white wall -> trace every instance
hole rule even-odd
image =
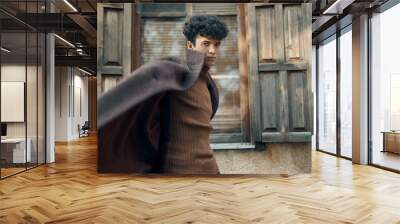
[[[25,64],[21,65],[22,64],[5,64],[1,66],[1,81],[11,81],[26,82],[25,75],[26,77],[26,68],[28,72],[29,75],[35,69],[35,73],[36,75],[36,70],[37,69],[32,66],[25,67]],[[25,130],[26,122],[7,122],[7,136],[10,137],[25,137]],[[33,96],[33,92],[32,94],[28,93],[28,96]],[[1,110],[7,110],[7,108],[1,108]],[[30,121],[31,123],[31,119],[27,119]],[[35,95],[36,97],[36,92]]]
[[[56,94],[55,98],[56,124],[56,132],[55,141],[67,141],[79,138],[78,128],[78,124],[83,125],[88,119],[88,78],[81,72],[78,69],[70,67],[56,67]],[[79,106],[81,106],[81,112],[80,114]]]
[[[77,69],[74,69],[74,75],[73,86],[74,92],[73,90],[71,98],[74,101],[70,103],[73,105],[71,116],[72,116],[71,123],[71,133],[72,138],[79,138],[78,127],[78,123],[81,127],[85,121],[88,121],[88,80],[87,76],[83,76],[84,74]]]
[[[56,67],[55,70],[55,141],[68,141],[68,119],[69,115],[68,111],[69,105],[68,99],[69,100],[68,92],[69,80],[70,79],[68,70],[69,71],[68,67]]]
[[[25,82],[25,72],[26,74],[25,68],[26,70],[25,63],[24,65],[12,64],[6,64],[1,66],[1,81],[20,81]],[[29,67],[28,65],[28,70],[30,70]]]

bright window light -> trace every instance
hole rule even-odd
[[[56,34],[53,35],[65,43],[73,48],[75,48],[75,45],[65,39],[60,36]]]
[[[73,11],[78,12],[78,11],[68,0],[64,0],[64,1]]]

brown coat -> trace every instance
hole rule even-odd
[[[186,90],[182,91],[171,91],[168,105],[170,106],[168,119],[169,133],[168,138],[162,147],[165,151],[165,156],[161,171],[166,173],[183,174],[219,174],[219,169],[213,151],[210,146],[209,139],[212,129],[211,123],[212,109],[211,97],[207,86],[208,82],[212,79],[208,72],[206,66],[193,86]]]
[[[132,75],[117,86],[99,98],[98,107],[98,171],[102,173],[158,173],[163,172],[162,164],[165,159],[165,151],[161,146],[169,134],[169,127],[170,99],[171,91],[185,91],[195,84],[199,76],[204,63],[205,55],[191,50],[186,51],[187,58],[185,62],[173,57],[164,58],[144,65],[135,71]],[[211,118],[215,115],[218,104],[218,91],[211,78],[208,87],[212,109]]]

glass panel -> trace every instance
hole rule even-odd
[[[37,134],[38,130],[37,119],[37,93],[38,89],[37,86],[38,66],[37,68],[38,60],[38,51],[37,47],[38,43],[38,37],[36,32],[27,32],[28,43],[28,51],[27,76],[27,80],[26,84],[27,88],[26,100],[27,106],[26,108],[27,112],[27,141],[29,145],[28,150],[30,147],[31,154],[28,153],[29,158],[27,164],[28,168],[32,167],[37,165]]]
[[[318,107],[319,112],[318,117],[319,120],[318,125],[318,149],[332,153],[336,153],[336,37],[332,36],[327,42],[320,45],[318,49],[318,66],[319,64],[318,73]]]
[[[345,33],[341,35],[340,40],[340,103],[340,107],[341,135],[341,145],[340,149],[341,151],[341,155],[347,157],[352,158],[352,37],[351,26],[350,29]]]
[[[45,35],[39,32],[38,55],[38,79],[37,77],[38,83],[38,138],[37,142],[38,148],[38,163],[41,164],[45,163],[45,61],[46,57],[45,46]]]
[[[38,63],[38,35],[36,31],[28,29],[27,34],[27,68],[26,95],[27,127],[27,137],[28,149],[30,148],[31,153],[30,153],[27,165],[28,169],[37,165],[37,131],[38,133],[37,118],[37,95],[38,87],[37,89]],[[34,2],[27,2],[27,7],[26,12],[30,15],[38,13],[38,5],[36,1]],[[30,23],[34,23],[38,22],[32,20],[37,20],[37,16],[33,17],[29,16]]]
[[[30,160],[30,156],[29,143],[27,152],[26,147],[26,131],[25,108],[26,74],[27,69],[26,62],[26,32],[21,32],[19,33],[1,33],[1,45],[5,50],[1,50],[1,118],[3,133],[2,131],[1,150],[1,169],[2,177],[8,176],[21,171],[25,170],[26,162]]]
[[[400,38],[400,30],[393,28],[398,26],[398,21],[400,21],[400,5],[397,5],[392,8],[380,14],[374,15],[372,19],[372,72],[371,82],[372,94],[371,101],[372,131],[372,163],[393,169],[400,170],[400,107],[399,103],[400,87],[400,69],[398,59],[398,52],[400,52],[400,45],[397,43]]]
[[[217,85],[219,93],[219,104],[217,112],[211,123],[214,129],[213,133],[241,133],[240,101],[240,77],[238,65],[238,54],[237,31],[238,29],[236,20],[236,16],[219,16],[220,19],[225,22],[229,30],[229,34],[222,42],[217,60],[216,65],[210,69],[210,72]]]
[[[43,13],[45,9],[45,0],[35,1],[16,0],[10,1],[5,0],[0,3],[1,7],[11,13],[0,12],[0,16],[1,44],[3,48],[1,52],[2,57],[0,61],[1,67],[1,85],[2,101],[1,105],[2,123],[2,142],[0,150],[0,156],[1,178],[37,165],[44,162],[44,150],[45,106],[44,102],[45,96],[44,74],[45,56],[45,38],[44,34],[40,34],[31,27],[22,22],[30,18],[29,15],[34,19],[39,17],[32,16],[37,13]],[[11,17],[11,14],[21,20],[19,21]],[[38,22],[32,20],[27,23],[33,23]]]
[[[318,92],[316,90],[316,79],[317,71],[316,73],[317,65],[317,57],[316,46],[314,45],[312,45],[312,90],[314,93]],[[314,106],[313,111],[313,121],[314,119],[313,126],[312,146],[312,150],[316,150],[316,129],[317,121],[316,123],[317,113],[316,115],[317,109],[316,111],[317,104],[315,103],[312,105]],[[313,94],[313,101],[316,102],[316,95],[317,94]]]
[[[150,18],[142,18],[142,31],[143,35],[142,42],[143,49],[142,50],[142,62],[143,64],[155,59],[166,56],[171,56],[184,57],[186,43],[184,35],[176,35],[182,33],[182,29],[184,25],[184,18],[172,18],[168,19]]]

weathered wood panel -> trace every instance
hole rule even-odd
[[[274,50],[273,46],[275,43],[275,37],[274,39],[275,33],[275,11],[273,5],[265,7],[261,10],[257,10],[256,20],[257,24],[257,31],[258,38],[257,38],[259,49],[259,61],[267,61],[271,62],[277,59],[274,54]]]
[[[247,64],[248,62],[248,45],[246,35],[246,4],[238,4],[238,14],[237,18],[238,22],[238,56],[239,64],[240,84],[239,89],[240,87],[240,114],[242,125],[241,125],[243,136],[243,142],[251,142],[250,125],[250,114],[249,89],[249,73]]]
[[[306,112],[305,103],[305,88],[304,90],[305,82],[305,74],[301,70],[297,72],[290,72],[288,78],[289,103],[290,111],[289,110],[290,116],[290,131],[301,130],[305,131],[305,116]]]
[[[299,5],[288,5],[283,7],[284,13],[284,23],[285,57],[285,61],[298,60],[302,60],[302,53],[304,52],[301,39],[302,39],[301,31],[302,33],[302,27],[301,25],[302,21],[301,17],[302,9]]]
[[[88,110],[88,118],[90,125],[90,131],[93,132],[97,131],[97,90],[96,92],[97,85],[97,81],[96,77],[89,77],[88,82],[88,97],[89,101]]]
[[[255,129],[254,131],[255,141],[272,142],[295,142],[310,141],[312,125],[312,95],[310,86],[311,80],[311,9],[309,4],[248,4],[248,15],[249,53],[249,67],[251,79],[251,92],[253,100],[252,107],[253,112],[252,125]]]
[[[278,109],[279,109],[278,99],[279,95],[279,89],[277,88],[279,84],[279,78],[277,73],[260,73],[261,97],[261,99],[269,99],[267,100],[261,100],[262,114],[262,121],[263,125],[262,130],[265,131],[278,131],[278,125],[279,113]]]
[[[123,9],[111,8],[104,11],[103,29],[104,29],[102,37],[104,42],[103,61],[104,66],[112,65],[117,66],[122,66],[122,56],[123,26],[122,28],[123,22]]]
[[[129,75],[131,71],[132,62],[131,58],[132,56],[131,47],[132,39],[131,41],[132,31],[132,4],[110,4],[104,3],[102,4],[98,4],[97,17],[97,39],[98,43],[97,56],[97,67],[98,73],[97,78],[98,92],[97,96],[99,97],[103,93],[114,86],[122,79],[121,77]]]

